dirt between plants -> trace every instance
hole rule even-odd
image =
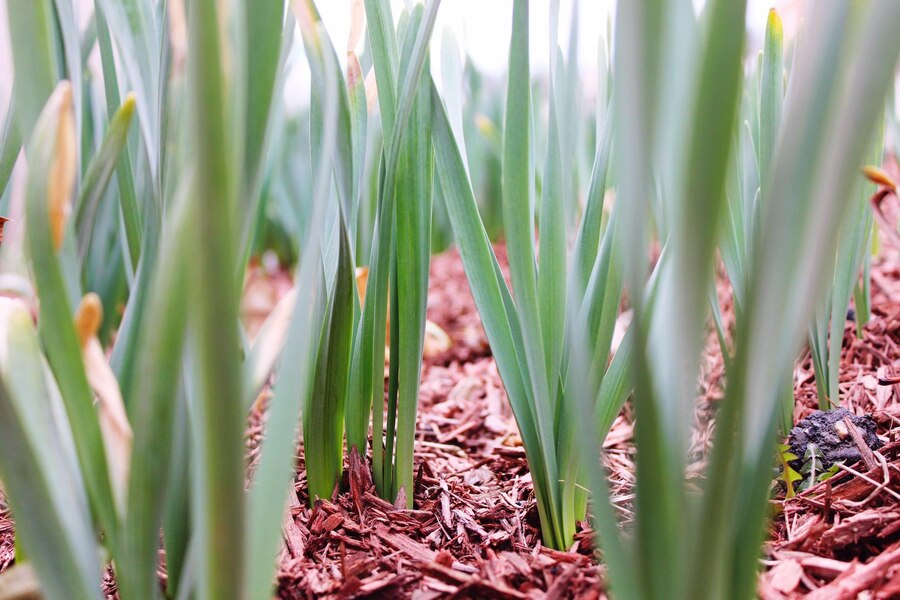
[[[298,452],[297,496],[284,519],[284,547],[279,558],[277,597],[292,599],[325,598],[574,598],[603,599],[604,567],[594,560],[589,526],[583,523],[569,552],[554,551],[541,545],[536,506],[524,452],[457,253],[453,250],[432,259],[428,317],[447,332],[454,343],[450,350],[425,362],[416,437],[414,510],[399,509],[375,496],[367,470],[355,456],[347,462],[341,494],[309,509],[302,458]],[[860,340],[853,335],[853,322],[845,330],[840,382],[842,404],[853,415],[871,414],[884,446],[877,451],[875,469],[856,464],[790,500],[773,499],[773,520],[762,563],[758,596],[765,599],[900,598],[900,384],[883,385],[900,372],[900,262],[892,249],[873,266],[873,317]],[[715,405],[722,398],[723,362],[712,330],[701,367],[700,388],[688,474],[689,481],[700,478],[712,437]],[[633,420],[627,405],[605,440],[603,462],[609,471],[613,501],[625,525],[631,520],[634,474]],[[287,273],[255,266],[248,279],[244,305],[246,320],[262,319],[291,284]],[[811,363],[807,355],[795,371],[795,422],[815,411],[817,402]],[[257,458],[267,399],[264,394],[251,412],[246,440],[251,471]],[[0,503],[0,570],[13,562],[12,521],[4,504]],[[718,285],[726,326],[733,321],[728,285]],[[114,582],[108,574],[103,583],[109,598],[116,597]],[[505,253],[500,246],[495,250],[505,270]]]

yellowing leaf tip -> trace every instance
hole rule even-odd
[[[56,251],[61,248],[65,229],[65,225],[71,212],[71,192],[76,178],[76,154],[77,148],[71,83],[62,80],[58,85],[50,102],[55,102],[58,109],[58,117],[56,131],[55,150],[49,173],[48,192],[48,210],[52,240]]]
[[[134,111],[136,107],[136,94],[133,92],[129,92],[122,103],[122,109],[130,113]]]
[[[355,270],[355,278],[360,302],[363,302],[365,298],[367,287],[367,283],[369,272],[368,267],[357,267]]]
[[[877,166],[867,165],[861,169],[862,173],[871,181],[876,184],[882,186],[887,187],[893,190],[897,188],[897,184],[887,173]]]
[[[768,14],[767,28],[771,33],[772,35],[777,36],[780,40],[783,36],[783,26],[782,21],[776,9],[775,8],[771,8]]]
[[[75,315],[75,326],[81,345],[85,346],[90,339],[96,336],[102,322],[103,315],[102,302],[97,294],[90,292],[83,297]]]

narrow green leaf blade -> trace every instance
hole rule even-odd
[[[197,369],[197,429],[201,446],[197,449],[198,497],[194,498],[195,516],[201,561],[198,594],[203,599],[228,597],[243,586],[245,554],[244,448],[243,444],[244,420],[239,352],[241,348],[236,321],[239,305],[235,240],[237,229],[234,219],[235,172],[240,168],[234,164],[226,102],[223,68],[223,44],[219,28],[219,3],[214,0],[194,0],[189,3],[187,85],[189,122],[194,152],[192,214],[189,221],[194,224],[189,251],[190,294]]]
[[[100,203],[125,148],[135,107],[135,99],[133,95],[129,95],[112,118],[99,148],[89,164],[81,187],[76,216],[76,229],[78,236],[79,254],[82,258],[86,255]]]

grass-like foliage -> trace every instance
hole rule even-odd
[[[716,436],[700,494],[689,492],[683,477],[706,313],[704,298],[712,280],[715,248],[707,233],[718,228],[725,213],[728,157],[734,150],[740,92],[745,3],[722,0],[707,3],[702,20],[692,20],[690,3],[671,3],[654,11],[649,3],[619,3],[617,15],[614,92],[618,118],[616,134],[619,161],[617,202],[630,209],[623,235],[631,248],[624,252],[626,288],[640,290],[645,278],[645,207],[653,192],[653,179],[647,177],[649,156],[653,172],[659,172],[670,223],[657,307],[652,316],[640,302],[635,303],[636,358],[631,365],[635,387],[637,470],[634,528],[631,535],[620,534],[601,470],[594,471],[594,512],[615,595],[624,598],[753,598],[758,553],[764,529],[777,426],[785,386],[818,298],[830,283],[844,216],[857,199],[852,193],[874,135],[897,60],[900,43],[881,43],[900,8],[893,2],[815,2],[794,53],[781,120],[767,174],[761,175],[758,239],[753,245],[744,295],[743,315],[737,326],[725,394],[718,412]],[[597,444],[598,432],[586,430],[582,443]],[[678,77],[660,77],[675,68]]]
[[[603,431],[609,427],[625,398],[623,359],[610,377],[604,377],[622,290],[622,279],[615,241],[619,212],[604,216],[603,204],[611,149],[611,126],[605,126],[595,157],[589,192],[571,258],[567,244],[566,215],[572,190],[571,165],[565,159],[560,140],[564,137],[561,100],[567,91],[561,55],[552,48],[547,145],[540,198],[539,241],[533,237],[537,199],[531,101],[531,74],[529,66],[529,8],[526,2],[514,3],[513,30],[509,56],[509,77],[504,125],[502,174],[503,228],[508,248],[512,290],[506,285],[481,222],[461,151],[451,126],[451,118],[443,108],[435,109],[434,128],[437,171],[448,214],[472,290],[521,432],[532,473],[545,544],[562,549],[572,542],[577,520],[584,518],[586,498],[583,471],[587,465],[575,439],[578,421],[586,417],[571,399],[570,386],[584,387],[589,395],[600,398],[592,409]],[[571,357],[568,328],[583,327],[590,335],[588,355],[592,369],[589,377],[570,382]]]
[[[413,506],[413,453],[431,249],[455,239],[524,443],[546,545],[565,550],[587,512],[592,513],[614,598],[752,598],[778,425],[787,426],[789,382],[796,357],[808,335],[823,403],[837,400],[838,339],[852,294],[860,323],[868,312],[867,286],[856,282],[865,265],[873,223],[859,167],[881,158],[880,116],[900,51],[897,0],[819,0],[787,61],[777,15],[771,14],[764,51],[755,69],[744,63],[746,1],[709,0],[699,16],[690,1],[634,0],[617,4],[612,65],[601,48],[595,145],[581,107],[575,14],[567,53],[558,48],[559,1],[550,1],[550,65],[545,106],[530,64],[529,35],[537,22],[526,0],[514,0],[505,102],[488,92],[448,36],[441,51],[445,87],[468,81],[469,103],[455,86],[440,92],[432,81],[429,48],[440,0],[414,4],[395,19],[386,0],[357,3],[343,64],[311,0],[96,0],[82,30],[72,0],[6,0],[16,81],[0,137],[0,212],[6,225],[0,258],[0,477],[16,522],[17,571],[34,571],[45,598],[101,598],[100,569],[112,563],[121,598],[270,598],[286,502],[296,480],[295,450],[302,446],[310,499],[328,498],[340,485],[346,450],[370,459],[377,491],[397,505]],[[701,493],[684,482],[700,359],[711,312],[727,359],[727,385]],[[251,343],[240,324],[240,299],[248,257],[274,238],[297,260],[293,286]],[[622,531],[599,459],[603,437],[632,391],[638,448],[634,524]],[[285,111],[281,90],[295,43],[303,45],[313,81],[302,122]],[[721,255],[734,291],[737,326],[729,343],[714,292],[716,258]],[[248,473],[245,434],[248,410],[268,385],[262,442]],[[506,240],[512,284],[508,286],[490,244],[499,235]],[[634,318],[611,360],[615,325],[624,303]],[[810,483],[824,476],[811,449],[801,476]],[[162,591],[157,576],[160,542],[165,552],[167,583]],[[356,279],[361,265],[369,267],[364,294]],[[101,76],[88,63],[96,48]],[[357,56],[365,20],[365,54]]]
[[[77,28],[72,1],[8,2],[14,50],[15,90],[2,135],[2,208],[15,218],[2,247],[7,297],[2,298],[0,407],[4,430],[0,472],[17,521],[18,568],[36,570],[47,598],[100,597],[100,563],[112,559],[120,592],[125,599],[158,597],[157,565],[160,530],[166,554],[169,596],[269,598],[285,503],[295,474],[294,451],[302,431],[310,499],[331,497],[343,469],[345,416],[352,448],[367,452],[370,412],[375,416],[374,464],[380,493],[412,503],[412,448],[422,351],[431,230],[431,99],[427,49],[439,2],[405,12],[396,32],[388,5],[371,1],[368,12],[384,141],[377,144],[381,163],[367,160],[369,106],[361,64],[351,51],[345,75],[312,1],[234,3],[211,0],[165,3],[153,0],[97,1],[86,31]],[[279,92],[297,24],[315,84],[310,88],[308,165],[290,167],[311,179],[308,206],[293,207],[308,216],[293,289],[249,344],[239,323],[240,291],[248,257],[257,245],[270,189],[284,163],[271,150],[284,114]],[[379,182],[371,247],[369,292],[361,305],[354,276],[359,210],[370,180]],[[244,434],[248,408],[275,374],[258,462],[247,483]],[[388,421],[384,426],[382,379],[390,296],[392,353]],[[12,200],[10,177],[23,144],[27,173],[22,201]],[[86,60],[98,47],[103,79],[94,79]],[[355,48],[364,24],[359,13],[349,45]]]

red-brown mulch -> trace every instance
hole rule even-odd
[[[600,598],[600,568],[592,561],[589,534],[582,532],[571,553],[557,552],[541,545],[538,518],[524,452],[457,253],[450,252],[433,258],[427,318],[440,326],[454,342],[450,350],[428,359],[423,369],[417,430],[414,510],[398,510],[376,496],[367,471],[356,459],[349,462],[343,488],[349,491],[309,509],[302,464],[302,456],[298,456],[297,500],[285,525],[285,547],[280,558],[278,595],[282,598],[360,597],[471,598]],[[630,425],[622,419],[615,430],[624,432],[610,438],[611,457],[617,452],[616,440],[630,440]],[[251,457],[259,430],[251,428]],[[498,258],[505,269],[505,249],[497,247]],[[261,422],[263,407],[257,415],[250,421]]]
[[[0,492],[0,573],[14,562],[15,555],[12,517],[3,496]]]
[[[557,552],[542,546],[526,458],[456,253],[452,251],[432,259],[428,317],[449,333],[452,349],[428,360],[423,369],[416,446],[416,481],[413,510],[396,509],[376,496],[366,471],[355,457],[348,466],[342,495],[309,509],[302,460],[298,457],[297,497],[284,521],[285,545],[279,561],[278,596],[282,598],[602,598],[603,568],[592,559],[589,529],[582,529],[570,552]],[[898,450],[900,415],[900,388],[878,384],[900,370],[900,263],[892,250],[873,267],[873,317],[861,341],[854,337],[851,323],[845,333],[841,377],[842,404],[856,414],[873,413],[886,446],[879,451],[886,461],[862,476],[845,472],[789,501],[773,501],[782,511],[772,524],[759,589],[760,598],[855,598],[863,591],[871,598],[900,597],[900,518]],[[712,334],[701,370],[701,386],[688,477],[700,477],[712,436],[714,404],[721,398],[722,359]],[[631,416],[627,405],[604,444],[614,500],[625,522],[630,520],[634,466]],[[244,304],[249,316],[265,314],[290,285],[284,273],[266,273],[260,268],[252,272],[248,287],[256,286],[255,299]],[[815,386],[808,357],[795,372],[796,420],[814,410],[816,403]],[[12,561],[12,523],[4,505],[0,502],[0,571]],[[252,414],[248,442],[252,463],[265,403],[260,401]],[[732,318],[727,286],[721,285],[720,292],[726,322]],[[497,256],[506,264],[502,247]]]
[[[900,598],[900,385],[881,385],[900,372],[900,265],[894,252],[889,252],[890,258],[882,258],[873,267],[873,314],[860,339],[855,336],[855,324],[849,322],[844,333],[840,381],[841,405],[857,415],[870,414],[877,422],[879,436],[888,443],[875,453],[872,465],[857,464],[791,499],[776,504],[783,511],[772,523],[770,540],[767,546],[766,572],[760,578],[760,596],[768,600],[803,597],[813,600],[829,600],[865,598],[877,599]],[[810,358],[806,357],[796,370],[796,396],[795,421],[816,409],[817,396]]]

